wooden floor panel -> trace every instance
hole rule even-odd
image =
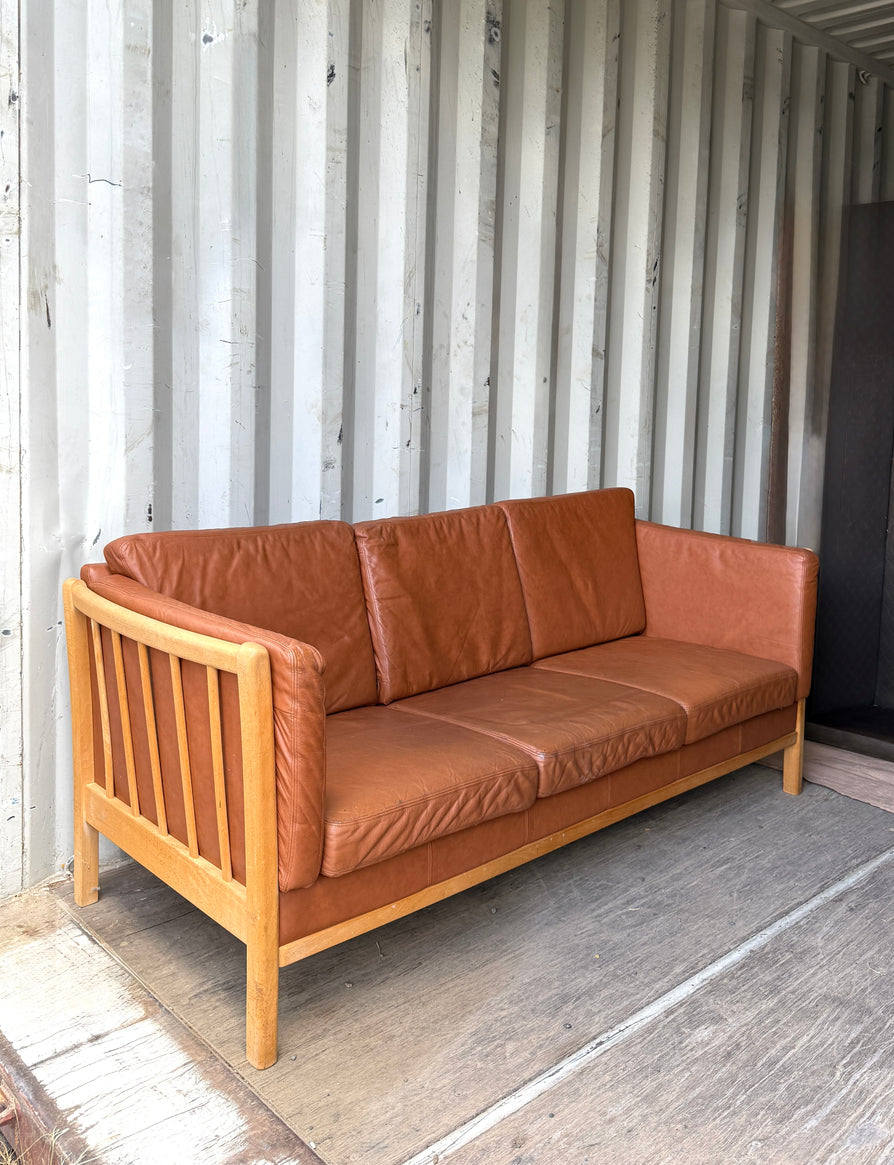
[[[16,1135],[25,1162],[51,1162],[55,1165],[152,1165],[175,1161],[184,1165],[309,1165],[317,1159],[204,1042],[175,1020],[108,951],[86,934],[50,890],[40,890],[0,902],[0,1090],[15,1102],[21,1121]]]
[[[557,1165],[610,1162],[614,1165],[719,1165],[738,1162],[771,1165],[871,1165],[894,1160],[894,965],[891,941],[894,931],[894,862],[890,862],[864,883],[813,915],[666,1014],[449,1157],[453,1165]]]
[[[855,867],[894,846],[894,817],[814,784],[800,798],[784,795],[778,774],[757,765],[667,803],[410,918],[285,969],[281,975],[280,1060],[261,1074],[244,1062],[244,948],[141,870],[129,866],[103,876],[101,901],[74,914],[250,1083],[260,1097],[331,1165],[400,1165],[655,999]],[[685,1035],[663,1024],[647,1038],[666,1041],[657,1051],[645,1042],[642,1062],[630,1056],[632,1044],[614,1058],[615,1100],[621,1122],[652,1129],[665,1156],[630,1156],[629,1161],[697,1160],[677,1155],[679,1132],[650,1123],[654,1100],[642,1081],[674,1080],[679,1103],[689,1095],[685,1077],[668,1073],[679,1052],[694,1056]],[[488,1158],[469,1145],[455,1161],[586,1160],[576,1129],[606,1122],[601,1087],[569,1080],[568,1121],[546,1115],[540,1125],[516,1115],[509,1140],[494,1132],[500,1155]],[[735,1096],[724,1083],[704,1104],[742,1108],[734,1152],[751,1161],[740,1126],[763,1121],[764,1099],[745,1059]],[[775,1022],[780,1049],[797,1059],[788,1039],[790,1004],[775,1005],[785,984],[772,982],[768,1011],[762,994],[753,1001],[756,1023]],[[796,983],[808,968],[789,956],[786,939],[765,956]],[[721,1057],[724,1029],[747,1043],[730,1020],[705,1051]],[[563,1127],[562,1156],[544,1157]],[[878,923],[890,946],[894,935],[888,912]],[[813,1101],[816,1119],[829,1098],[818,1092]],[[818,995],[817,1014],[832,1004],[827,993]],[[841,1071],[859,1070],[853,1055]]]

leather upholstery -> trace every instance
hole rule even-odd
[[[319,874],[323,840],[323,804],[325,781],[325,711],[323,702],[322,661],[314,648],[277,634],[202,611],[157,593],[131,579],[109,572],[104,565],[87,565],[80,574],[92,591],[114,602],[155,619],[231,642],[257,642],[268,650],[271,669],[276,777],[279,885],[283,891],[311,884]],[[182,841],[186,841],[176,737],[159,734],[167,806],[174,806],[170,831]],[[197,815],[202,819],[199,835],[215,839],[200,851],[211,860],[216,860],[216,820],[209,768],[201,768],[196,785]],[[188,701],[188,716],[200,736],[205,737],[198,726],[207,722],[207,697],[201,695],[198,704]],[[243,805],[234,785],[227,800],[231,824],[242,835]],[[234,728],[232,703],[223,702],[224,732],[229,740],[238,740],[238,728]],[[147,790],[142,803],[147,804],[152,779],[144,766],[139,787]],[[164,693],[166,667],[153,668],[153,680]],[[244,878],[244,861],[238,866],[239,855],[234,845],[234,876]],[[142,749],[137,757],[147,767],[148,757]],[[228,780],[241,782],[230,769]],[[123,760],[115,768],[123,774]]]
[[[535,668],[525,668],[484,677],[403,700],[396,706],[409,712],[436,717],[492,736],[525,751],[536,761],[539,772],[538,796],[545,797],[586,782],[641,758],[677,748],[684,742],[685,718],[680,706],[668,700],[632,687]]]
[[[786,734],[809,683],[816,580],[815,555],[635,522],[630,491],[612,490],[359,524],[324,522],[266,529],[141,535],[117,540],[106,551],[111,567],[87,566],[81,574],[91,589],[125,606],[166,622],[234,642],[257,641],[269,651],[273,686],[279,864],[286,941],[392,900],[686,775]],[[217,861],[217,835],[203,677],[184,669],[188,733],[193,750],[200,853]],[[228,803],[235,875],[243,879],[241,761],[233,684],[222,684]],[[170,832],[186,840],[176,744],[160,739]],[[147,740],[133,721],[140,803],[153,816]],[[153,683],[162,718],[173,719],[164,660],[152,658]],[[119,795],[127,801],[120,724],[113,708],[112,740]],[[139,683],[135,652],[125,643],[125,666],[132,683]]]
[[[609,775],[547,798],[537,798],[525,812],[509,814],[431,841],[372,866],[361,868],[337,878],[322,877],[310,887],[280,895],[280,941],[287,943],[406,897],[428,886],[472,869],[533,841],[570,827],[586,818],[650,792],[729,757],[779,738],[794,727],[796,707],[780,712],[769,713],[671,753],[640,760]],[[598,854],[599,838],[592,842]],[[725,780],[736,780],[733,773]]]
[[[637,558],[633,492],[627,489],[618,488],[498,503],[507,516],[525,600],[535,659],[639,633],[645,626],[645,612]]]
[[[190,606],[313,645],[325,662],[325,694],[327,711],[333,712],[376,702],[375,670],[352,526],[339,521],[318,521],[268,527],[164,532],[126,536],[109,543],[104,552],[111,571],[125,575]]]
[[[327,780],[322,873],[333,877],[389,858],[425,842],[528,807],[537,793],[537,767],[525,752],[499,740],[435,719],[410,715],[393,706],[352,710],[329,718],[327,737]]]
[[[637,636],[538,661],[534,667],[602,679],[656,693],[681,706],[686,712],[686,744],[691,743],[763,713],[788,706],[795,702],[798,675],[786,665],[712,647],[642,636]]]
[[[531,644],[525,607],[505,516],[497,506],[485,506],[451,512],[362,523],[355,527],[379,680],[379,699],[383,703],[531,662]]]
[[[812,667],[818,560],[813,552],[640,522],[636,523],[638,552],[647,619],[646,635],[688,641],[735,651],[786,664],[798,673],[797,699],[805,698],[809,691]]]

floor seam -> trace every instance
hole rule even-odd
[[[827,904],[861,883],[894,858],[894,846],[859,866],[749,938],[571,1054],[420,1152],[404,1161],[402,1165],[437,1165],[535,1100],[693,995],[703,987],[728,971]]]

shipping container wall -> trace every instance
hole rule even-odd
[[[3,543],[0,888],[13,891],[61,868],[71,850],[70,744],[59,585],[117,534],[144,530],[405,514],[602,485],[630,485],[640,515],[675,524],[817,546],[842,207],[894,196],[894,123],[891,78],[836,57],[752,0],[741,9],[706,0],[79,0],[0,0],[0,43],[4,240],[0,255],[2,369],[8,406],[0,419]]]

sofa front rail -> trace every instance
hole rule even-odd
[[[255,643],[233,644],[163,624],[111,603],[89,590],[81,580],[69,579],[63,587],[71,689],[74,764],[75,902],[83,907],[98,899],[98,835],[103,835],[247,944],[247,1058],[255,1067],[264,1068],[275,1061],[279,950],[276,816],[271,684],[268,651]],[[199,764],[209,771],[215,829],[200,850],[195,774]],[[176,744],[165,771],[160,747],[159,715],[171,720]],[[239,728],[221,713],[221,689],[235,681]],[[241,779],[241,807],[230,803]],[[236,852],[243,870],[233,871]],[[190,697],[183,676],[188,669]]]

